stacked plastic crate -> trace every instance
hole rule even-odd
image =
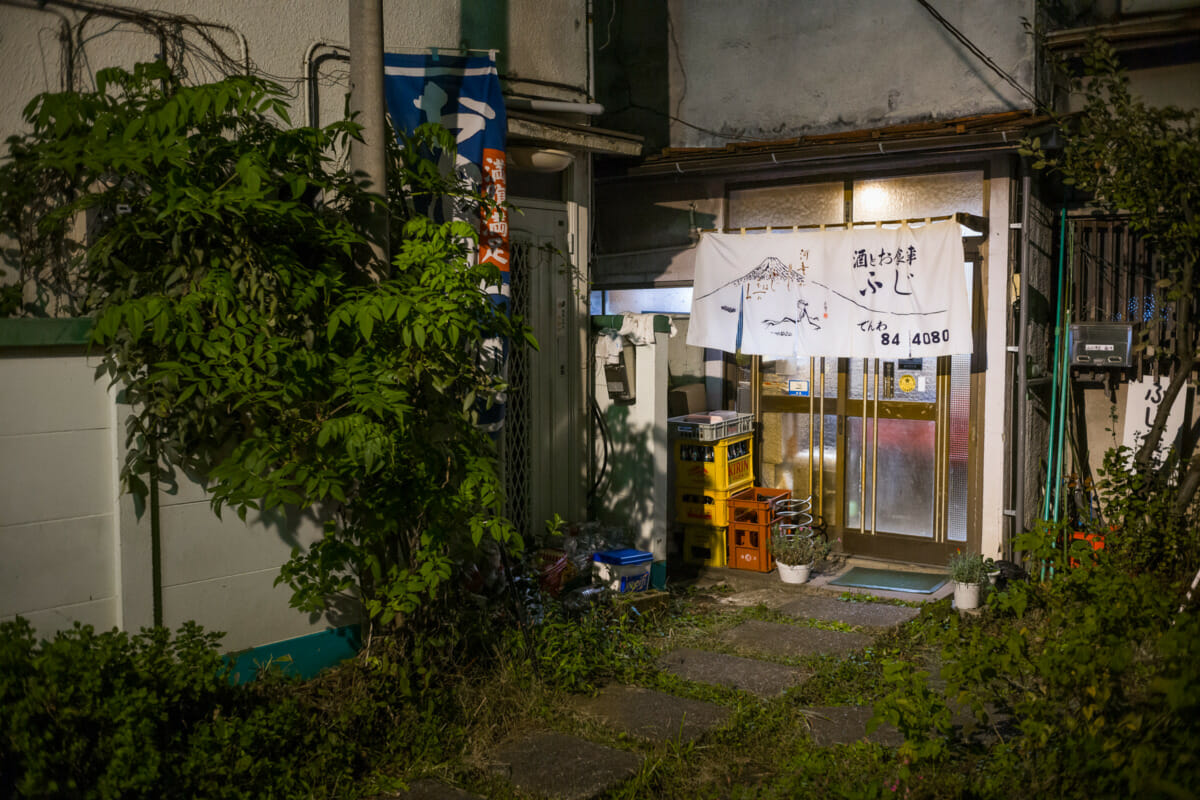
[[[776,567],[770,545],[773,531],[781,520],[780,510],[791,497],[790,490],[752,486],[732,495],[729,502],[729,521],[727,562],[729,567],[760,572],[769,572]]]
[[[736,492],[753,484],[753,415],[728,412],[712,412],[670,418],[668,422],[673,438],[676,522],[683,524],[683,555],[686,562],[709,566],[725,566],[727,562],[727,528],[729,524],[729,499]]]

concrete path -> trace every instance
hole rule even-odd
[[[820,655],[845,655],[863,648],[870,644],[872,638],[866,634],[822,629],[797,625],[751,620],[722,633],[722,640],[742,650],[769,656],[786,657],[796,657]]]
[[[551,732],[539,732],[505,744],[493,755],[499,773],[521,792],[564,800],[588,800],[615,787],[636,773],[644,757],[635,753],[603,746],[577,737]]]
[[[774,575],[722,577],[716,597],[696,600],[744,607],[762,604],[798,619],[843,624],[854,631],[832,630],[804,625],[749,620],[720,634],[719,643],[741,655],[695,648],[676,649],[660,656],[660,669],[688,681],[747,692],[770,701],[812,676],[808,669],[777,662],[810,656],[843,657],[868,647],[877,635],[913,619],[920,612],[915,608],[875,602],[850,602],[813,587],[783,587]],[[574,710],[627,737],[636,752],[604,746],[581,738],[548,731],[536,732],[500,746],[492,756],[498,773],[522,793],[557,800],[589,800],[618,786],[638,772],[648,748],[672,741],[693,742],[730,719],[730,708],[638,687],[614,684],[594,697],[580,698],[573,703]],[[895,728],[884,724],[868,736],[866,726],[874,711],[868,706],[802,708],[816,745],[823,747],[866,740],[893,748],[904,739]],[[474,800],[474,796],[431,781],[431,786],[413,784],[408,799],[444,798],[451,800]],[[971,722],[959,713],[954,721],[961,731],[987,735],[988,731],[971,731]]]
[[[695,649],[679,649],[665,654],[659,661],[660,668],[683,679],[740,690],[765,698],[775,697],[810,676],[799,668],[753,659]]]
[[[918,608],[871,602],[850,602],[826,595],[806,594],[780,607],[781,612],[795,617],[832,622],[840,622],[857,627],[877,629],[889,629],[910,621],[920,614]]]
[[[870,741],[889,747],[896,747],[903,743],[903,736],[894,727],[884,724],[868,735],[866,729],[867,723],[873,715],[872,707],[844,706],[846,707],[816,707],[803,709],[803,713],[808,717],[812,736],[816,744],[823,747],[831,746],[835,744],[848,744],[859,741]]]
[[[576,705],[577,710],[586,715],[597,718],[610,727],[632,736],[657,742],[676,741],[691,742],[725,721],[732,714],[729,708],[712,703],[686,698],[638,687],[617,685],[606,688],[596,697],[581,698]]]
[[[421,779],[410,783],[408,791],[393,796],[394,800],[486,800],[478,795],[472,794],[432,779]]]

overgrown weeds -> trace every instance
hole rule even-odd
[[[283,796],[348,797],[397,789],[406,780],[428,775],[493,798],[521,797],[492,771],[490,759],[496,745],[531,729],[552,729],[641,753],[645,766],[609,798],[783,798],[805,794],[860,798],[1186,796],[1200,785],[1200,764],[1192,744],[1200,733],[1200,619],[1192,612],[1173,615],[1182,588],[1100,563],[1058,573],[1050,583],[1016,583],[993,595],[982,615],[961,617],[944,601],[927,604],[917,618],[849,656],[806,659],[812,677],[775,700],[685,681],[655,669],[656,655],[682,646],[714,650],[720,632],[751,619],[783,621],[771,608],[706,605],[680,592],[661,612],[633,613],[627,603],[605,601],[574,611],[548,599],[523,634],[509,619],[489,653],[462,646],[460,670],[439,669],[437,681],[415,693],[396,678],[414,652],[406,641],[381,636],[358,658],[303,684],[268,675],[251,686],[233,687],[224,678],[213,635],[194,629],[132,637],[77,631],[38,647],[21,623],[7,623],[0,645],[0,696],[3,700],[2,793],[29,796]],[[696,742],[659,745],[632,739],[576,712],[572,697],[618,681],[720,704],[731,710],[727,721]],[[899,750],[866,743],[818,748],[810,735],[810,708],[867,705],[906,737]]]

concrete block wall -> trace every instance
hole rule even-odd
[[[22,616],[32,622],[40,637],[48,637],[79,622],[103,631],[114,627],[134,631],[155,621],[150,514],[137,514],[132,498],[119,489],[119,469],[124,457],[125,406],[116,403],[104,380],[93,380],[96,361],[80,348],[0,348],[0,621]],[[174,628],[191,619],[210,630],[224,631],[223,650],[234,651],[295,638],[358,622],[354,607],[348,603],[319,616],[291,609],[289,588],[274,581],[294,547],[305,547],[322,535],[322,522],[312,513],[293,512],[267,516],[251,514],[244,523],[230,510],[217,519],[201,484],[182,475],[177,487],[160,491],[161,591],[163,625]]]
[[[0,620],[24,615],[45,635],[70,626],[75,620],[105,629],[121,623],[118,595],[116,453],[113,404],[102,382],[93,381],[94,363],[83,354],[43,355],[28,353],[0,358]]]

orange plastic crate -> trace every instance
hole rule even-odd
[[[769,524],[775,520],[778,502],[790,499],[791,495],[790,490],[754,486],[734,493],[729,500],[729,516],[731,522],[758,524]]]
[[[770,549],[770,537],[773,524],[731,523],[727,533],[728,547],[728,567],[759,572],[771,572],[776,564]]]
[[[1079,531],[1073,531],[1071,534],[1072,541],[1087,541],[1091,546],[1093,551],[1100,551],[1105,549],[1105,538],[1103,533],[1090,533]],[[1070,559],[1070,566],[1075,567],[1080,566],[1080,562],[1076,559]]]
[[[717,441],[676,440],[673,445],[676,474],[676,486],[712,491],[730,491],[753,483],[753,434],[746,434]]]

